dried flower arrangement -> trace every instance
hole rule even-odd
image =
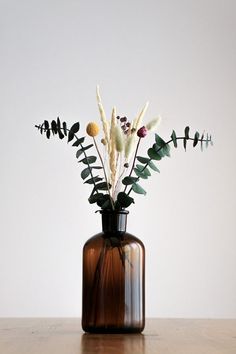
[[[97,87],[97,101],[101,119],[103,135],[101,143],[104,153],[102,154],[96,138],[100,130],[99,125],[95,122],[88,123],[86,130],[88,136],[93,139],[93,143],[83,146],[86,137],[78,137],[77,134],[80,129],[80,123],[76,122],[69,129],[66,122],[61,123],[60,119],[54,120],[49,123],[46,119],[42,124],[34,126],[39,130],[41,134],[45,133],[48,139],[53,135],[58,135],[60,139],[67,137],[67,142],[73,142],[72,146],[79,148],[76,153],[76,158],[79,159],[83,154],[83,158],[77,161],[87,166],[81,171],[81,176],[85,183],[92,185],[92,191],[88,199],[91,204],[96,203],[101,209],[118,210],[129,207],[135,200],[130,196],[131,192],[145,195],[146,193],[142,186],[138,183],[140,179],[146,179],[151,176],[151,171],[160,172],[154,161],[159,161],[166,156],[170,158],[170,143],[176,148],[178,141],[182,140],[184,148],[186,151],[187,142],[192,140],[194,148],[199,144],[203,151],[203,146],[208,147],[209,143],[213,145],[211,136],[203,133],[201,136],[197,130],[192,138],[189,134],[190,128],[186,126],[183,136],[177,136],[174,130],[173,130],[169,140],[165,141],[157,134],[155,134],[155,143],[147,150],[147,156],[139,156],[138,152],[141,140],[151,131],[155,130],[162,119],[158,116],[143,126],[143,118],[148,107],[148,101],[134,120],[130,122],[126,117],[117,116],[115,106],[112,110],[111,119],[107,119],[99,91],[99,87]],[[97,156],[87,154],[92,147],[96,148],[97,153],[100,163],[96,164]],[[96,170],[103,170],[103,175],[96,174]]]

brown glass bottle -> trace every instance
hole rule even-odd
[[[98,333],[138,333],[143,331],[145,323],[145,286],[144,282],[145,272],[145,249],[143,243],[136,237],[126,232],[127,211],[124,210],[120,211],[101,211],[103,231],[89,239],[85,244],[83,250],[83,293],[82,326],[83,330],[87,332]]]

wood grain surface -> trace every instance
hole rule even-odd
[[[81,329],[80,320],[75,318],[63,319],[33,318],[35,319],[12,319],[2,318],[0,321],[0,354],[89,354],[93,353],[102,354],[185,354],[236,354],[236,320],[211,320],[189,319],[148,319],[143,334],[100,334],[84,334]]]

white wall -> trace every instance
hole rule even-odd
[[[160,113],[164,119],[158,133],[167,139],[173,127],[180,134],[188,123],[193,129],[211,131],[216,145],[203,153],[190,147],[186,154],[182,148],[172,152],[172,158],[164,160],[158,165],[162,172],[143,184],[149,193],[146,197],[136,196],[136,204],[130,211],[128,230],[143,239],[147,249],[146,290],[147,317],[236,317],[236,306],[235,157],[236,107],[235,103],[236,75],[235,69],[236,57],[235,33],[236,29],[236,2],[228,0],[144,0],[115,1],[45,0],[0,0],[0,39],[1,99],[0,112],[1,128],[0,151],[1,160],[0,189],[1,224],[0,243],[0,316],[81,316],[81,253],[83,242],[100,229],[100,217],[87,202],[89,188],[82,185],[79,166],[74,155],[75,150],[57,139],[48,141],[34,129],[34,124],[59,116],[69,122],[80,121],[84,127],[87,121],[99,119],[95,98],[95,86],[99,82],[107,111],[115,103],[120,113],[132,118],[148,98],[151,103],[146,120]]]

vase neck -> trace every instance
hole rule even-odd
[[[122,210],[124,211],[101,211],[102,219],[102,231],[105,233],[109,232],[110,233],[115,233],[119,232],[123,233],[126,232],[127,218],[128,211]]]

